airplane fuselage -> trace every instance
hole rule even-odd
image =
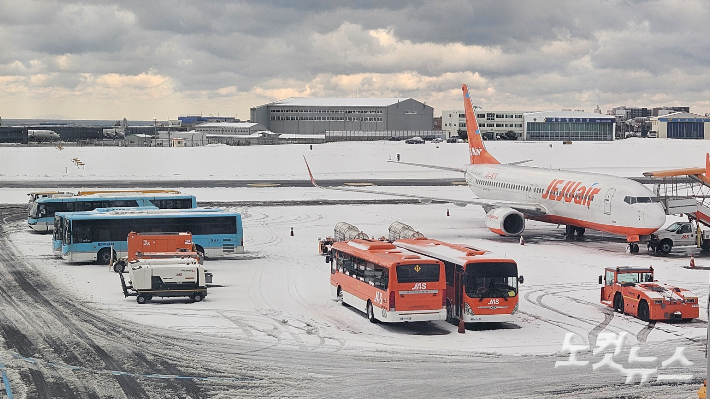
[[[639,183],[625,178],[599,174],[547,169],[514,165],[492,164],[473,164],[466,168],[465,176],[470,189],[481,199],[540,204],[547,211],[542,216],[523,213],[526,218],[546,222],[587,228],[631,237],[650,234],[662,226],[665,221],[665,212],[661,204],[655,201],[655,194]]]

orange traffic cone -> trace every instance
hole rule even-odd
[[[690,262],[690,266],[691,268],[695,268],[694,256],[692,255],[691,254]]]
[[[524,240],[523,236],[520,236],[520,240],[519,241],[520,245],[524,245]]]
[[[465,324],[463,319],[461,316],[459,323],[458,329],[458,333],[465,333]]]

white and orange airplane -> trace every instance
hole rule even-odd
[[[583,235],[586,228],[626,236],[631,253],[637,253],[640,236],[649,235],[661,227],[667,218],[664,209],[652,191],[637,182],[626,178],[602,174],[547,169],[510,164],[500,164],[485,148],[475,117],[467,86],[462,85],[469,144],[470,164],[463,167],[457,168],[402,162],[396,163],[453,171],[463,172],[469,187],[478,198],[465,201],[412,195],[392,194],[359,188],[345,187],[333,187],[329,189],[391,195],[414,198],[424,201],[442,201],[454,203],[458,205],[473,204],[482,206],[486,212],[486,226],[493,232],[503,236],[520,236],[525,228],[525,219],[566,225],[567,235]],[[315,181],[308,166],[312,184],[319,187]]]

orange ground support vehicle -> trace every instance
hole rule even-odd
[[[615,268],[605,268],[605,276],[599,276],[599,284],[604,284],[601,289],[601,302],[612,307],[617,311],[635,316],[645,321],[658,320],[689,320],[699,317],[699,304],[697,295],[685,289],[673,286],[658,283],[654,278],[654,271],[652,267],[617,267]]]
[[[519,301],[518,284],[523,282],[523,277],[518,275],[517,263],[513,260],[497,257],[485,251],[460,244],[453,244],[423,237],[411,239],[400,239],[393,242],[395,246],[402,248],[440,260],[445,264],[447,304],[447,321],[457,324],[462,317],[465,323],[478,322],[516,322]]]
[[[437,260],[401,249],[388,242],[372,240],[353,239],[349,241],[333,242],[331,255],[326,256],[326,262],[331,264],[331,292],[333,297],[341,301],[343,305],[350,305],[366,313],[370,322],[405,322],[446,320],[446,285],[443,264]]]
[[[128,257],[117,260],[113,265],[113,269],[118,273],[122,273],[127,265],[129,263],[139,259],[172,258],[178,258],[193,257],[202,263],[202,259],[196,251],[192,239],[192,234],[188,232],[162,233],[143,233],[129,232],[127,239]]]

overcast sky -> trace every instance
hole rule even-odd
[[[443,109],[462,108],[461,83],[468,83],[475,104],[491,110],[559,110],[565,108],[591,110],[598,104],[603,112],[615,106],[687,105],[699,115],[710,111],[710,1],[556,1],[363,0],[337,1],[308,0],[218,1],[138,0],[81,2],[0,0],[0,116],[7,119],[48,117],[74,119],[174,119],[183,114],[224,115],[249,119],[249,108],[289,97],[411,97],[433,106],[438,117]]]

